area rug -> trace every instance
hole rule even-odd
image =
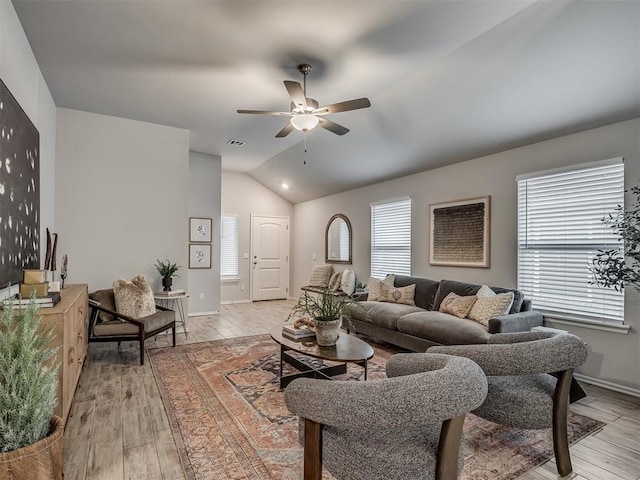
[[[279,346],[266,334],[149,350],[151,364],[163,399],[187,480],[247,479],[251,480],[272,479],[295,480],[302,479],[302,451],[297,438],[297,418],[288,412],[279,385]],[[460,478],[466,480],[510,480],[549,460],[553,456],[551,430],[520,430],[503,427],[468,414],[464,428],[465,467]],[[601,428],[605,424],[571,412],[569,419],[569,440],[573,443]],[[384,365],[387,359],[399,350],[387,345],[374,344],[375,356],[369,363],[369,379],[384,378]],[[362,368],[352,364],[342,378],[357,380],[362,374]],[[331,475],[324,471],[323,478],[332,479]],[[285,366],[288,373],[293,373],[293,368]]]

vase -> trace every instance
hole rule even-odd
[[[31,445],[8,452],[0,453],[0,478],[8,480],[16,480],[28,478],[32,480],[63,480],[63,439],[64,425],[61,418],[54,415],[52,418],[50,432],[48,436]]]
[[[172,277],[164,277],[162,280],[162,284],[164,288],[163,290],[166,291],[171,291],[172,281]]]
[[[341,323],[341,318],[329,320],[321,319],[314,319],[316,336],[316,342],[318,346],[332,346],[336,344],[339,336],[339,330]]]

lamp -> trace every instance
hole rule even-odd
[[[292,116],[290,122],[294,128],[301,131],[306,132],[313,129],[318,125],[319,121],[318,117],[314,115],[305,113]]]

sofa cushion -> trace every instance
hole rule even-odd
[[[371,277],[369,278],[368,287],[368,294],[367,299],[371,301],[377,301],[380,297],[384,286],[394,287],[395,275],[393,274],[389,274],[385,279],[381,280]]]
[[[486,343],[491,336],[485,327],[478,323],[468,319],[459,318],[445,313],[433,311],[424,311],[420,312],[407,314],[398,319],[396,323],[397,330],[403,333],[427,339],[445,345],[478,344]]]
[[[489,320],[495,317],[504,315],[509,312],[513,302],[514,296],[513,292],[507,292],[499,294],[494,293],[489,287],[483,285],[477,295],[477,300],[473,305],[467,316],[467,318],[478,322],[485,326],[488,326]]]
[[[139,331],[139,327],[131,323],[123,322],[117,320],[94,325],[93,336],[112,336],[137,335]],[[148,333],[171,324],[175,321],[175,312],[171,311],[159,311],[149,316],[139,319],[144,325],[144,332]]]
[[[396,275],[394,286],[401,287],[416,284],[414,297],[414,301],[417,306],[427,310],[432,310],[434,305],[434,301],[438,287],[440,282],[424,278],[408,276]]]
[[[439,310],[441,302],[449,293],[453,292],[461,296],[468,296],[475,295],[482,285],[473,284],[451,280],[441,280],[434,301],[433,310]],[[500,287],[490,287],[497,294],[509,292],[514,292],[514,301],[509,312],[510,314],[520,312],[524,298],[524,294],[518,290]]]
[[[393,330],[396,329],[396,324],[399,318],[406,314],[418,312],[423,312],[424,310],[416,306],[407,305],[374,301],[357,302],[362,306],[364,311],[354,309],[349,313],[355,319],[370,323],[374,325]]]
[[[442,300],[439,311],[445,313],[453,315],[460,318],[466,318],[473,306],[477,300],[477,295],[462,297],[453,292],[451,292]]]
[[[408,305],[415,305],[414,299],[415,289],[415,284],[414,284],[403,287],[396,287],[384,286],[381,291],[381,295],[378,300],[381,302],[405,304]]]

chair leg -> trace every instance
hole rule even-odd
[[[145,350],[144,349],[145,341],[144,334],[140,339],[140,365],[144,365]]]
[[[121,350],[121,341],[118,341],[117,344],[117,349],[119,353]]]
[[[558,374],[555,392],[553,399],[553,435],[554,451],[558,472],[561,476],[565,476],[572,472],[572,467],[569,449],[567,432],[568,401],[570,388],[573,376],[573,369],[569,369]]]
[[[305,418],[304,437],[304,480],[321,480],[322,476],[322,424],[313,421]]]
[[[175,323],[172,329],[173,345],[175,348],[176,344],[176,330]]]
[[[460,415],[460,416],[444,421],[442,425],[438,448],[436,466],[436,480],[456,480],[458,477],[458,458],[461,440],[465,414]]]

